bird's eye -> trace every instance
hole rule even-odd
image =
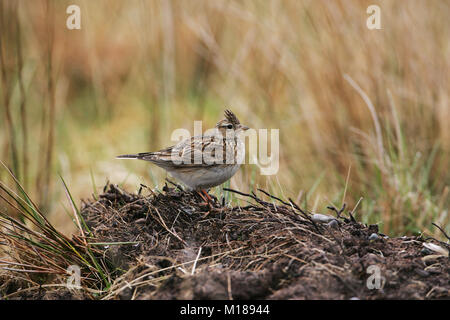
[[[234,127],[232,126],[234,125],[231,124],[227,125],[228,130],[229,129],[232,129]]]

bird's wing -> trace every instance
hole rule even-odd
[[[222,138],[218,138],[214,136],[195,136],[184,140],[175,145],[159,151],[155,152],[140,153],[132,156],[132,158],[140,159],[152,162],[164,168],[186,168],[205,167],[215,165],[216,156],[220,156],[220,152],[224,152],[227,145],[227,140]]]

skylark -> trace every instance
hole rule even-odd
[[[199,192],[203,199],[202,192],[211,202],[211,198],[205,190],[219,185],[227,181],[237,172],[245,157],[245,147],[242,136],[243,132],[249,129],[249,127],[242,125],[233,112],[227,110],[224,112],[225,118],[217,123],[214,129],[210,129],[202,135],[196,136],[183,140],[175,145],[159,151],[134,154],[130,154],[118,156],[119,159],[137,159],[149,161],[166,170],[169,174],[185,184],[190,189]]]

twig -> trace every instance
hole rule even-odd
[[[349,212],[349,215],[352,222],[357,223],[357,222],[354,217],[353,214],[361,201],[362,201],[363,197],[360,197],[360,198],[355,206],[351,212]]]
[[[263,190],[258,188],[257,190],[263,193],[273,199],[277,200],[282,203],[288,206],[290,205],[290,204],[286,202],[275,196],[274,196]]]
[[[227,274],[227,286],[228,298],[229,300],[233,300],[231,288],[231,278],[229,272]]]
[[[165,180],[177,188],[181,191],[184,191],[184,189],[178,184],[172,181],[167,178]]]
[[[292,206],[300,212],[304,217],[310,221],[318,232],[322,235],[322,233],[318,226],[315,222],[310,216],[311,215],[307,214],[304,210],[302,210],[290,197],[289,200]]]
[[[161,222],[161,224],[166,230],[167,231],[174,236],[186,246],[187,246],[187,243],[174,232],[169,229],[162,218],[157,208],[152,206],[152,207],[156,212],[158,215]]]
[[[253,195],[241,192],[233,189],[227,188],[223,188],[224,191],[228,191],[231,192],[244,196],[249,197],[257,201],[260,201],[260,199]]]
[[[200,246],[198,253],[195,260],[192,268],[191,275],[194,275],[198,259],[199,259],[202,249],[202,246]]]
[[[344,203],[340,210],[338,210],[333,206],[327,206],[327,209],[331,210],[335,212],[337,216],[337,218],[342,218],[341,215],[345,209],[346,207],[346,203]]]
[[[443,228],[434,223],[431,224],[433,225],[440,230],[447,239],[450,240],[450,238],[448,234],[447,234]]]

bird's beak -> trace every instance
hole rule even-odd
[[[243,131],[245,131],[249,129],[250,129],[250,128],[244,125],[241,126],[243,127],[241,127]]]

